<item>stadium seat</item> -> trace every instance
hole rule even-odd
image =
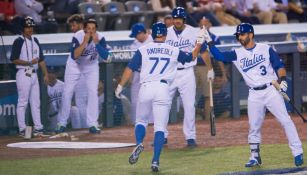
[[[153,22],[154,18],[154,12],[151,10],[147,8],[147,4],[145,2],[141,1],[128,1],[125,3],[127,10],[133,12],[134,16],[132,18],[132,24],[139,22],[143,23],[145,26],[145,28],[150,28]]]
[[[84,15],[84,18],[95,18],[98,24],[98,31],[104,31],[105,29],[107,18],[108,13],[102,12],[102,8],[101,5],[94,3],[84,2],[79,4],[79,12]]]
[[[110,2],[106,4],[103,7],[104,12],[108,12],[107,21],[107,30],[129,30],[131,18],[133,16],[133,12],[127,12],[123,3],[117,2]]]
[[[102,12],[101,7],[99,4],[92,3],[86,2],[82,2],[84,3],[80,3],[79,6],[79,12],[85,15],[88,15],[93,14],[98,12]]]

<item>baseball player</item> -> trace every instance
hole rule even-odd
[[[61,105],[62,101],[62,97],[64,86],[64,82],[61,81],[57,79],[54,73],[50,73],[48,74],[49,78],[49,83],[47,87],[47,91],[49,99],[48,110],[48,114],[49,128],[53,130],[56,128],[57,124],[58,115]],[[70,114],[69,118],[71,122],[72,128],[82,128],[81,122],[81,118],[79,110],[75,105],[72,105],[70,109]]]
[[[10,60],[15,64],[17,69],[16,80],[17,88],[18,92],[17,115],[20,136],[24,137],[26,125],[25,120],[25,111],[30,100],[31,112],[33,118],[34,126],[33,134],[36,135],[43,134],[43,126],[41,122],[40,109],[40,90],[37,75],[38,64],[42,70],[44,74],[44,79],[45,83],[48,83],[48,74],[41,47],[39,42],[37,38],[32,36],[33,32],[33,28],[35,25],[34,20],[30,17],[25,17],[22,21],[22,36],[20,36],[15,40],[13,44],[12,49]]]
[[[174,81],[170,87],[170,94],[172,99],[177,91],[178,90],[183,103],[184,113],[183,130],[188,147],[193,147],[197,146],[196,141],[195,115],[195,107],[196,85],[194,72],[194,68],[193,68],[196,64],[197,60],[192,61],[192,62],[184,64],[178,64],[177,73]],[[196,42],[197,34],[199,30],[189,25],[185,24],[186,17],[186,13],[184,7],[175,7],[172,12],[173,21],[174,25],[168,28],[168,34],[166,38],[166,43],[170,45],[178,48],[182,51],[191,52]],[[213,79],[214,75],[210,59],[206,59],[209,57],[202,57],[208,66],[208,73],[207,77]]]
[[[203,40],[201,33],[197,44],[192,53],[188,53],[181,51],[176,47],[171,46],[165,43],[166,36],[168,31],[166,25],[160,22],[153,24],[152,31],[152,35],[154,42],[149,43],[139,48],[125,70],[121,80],[115,91],[116,96],[119,96],[124,86],[132,75],[134,71],[141,69],[140,74],[140,82],[141,86],[140,88],[136,114],[135,135],[137,145],[129,158],[129,163],[132,164],[136,163],[140,154],[145,149],[142,143],[146,133],[146,128],[148,124],[148,118],[151,113],[153,114],[154,124],[154,153],[152,161],[151,169],[155,172],[159,171],[159,162],[160,154],[162,150],[164,141],[164,133],[167,125],[171,103],[171,98],[169,94],[170,90],[170,85],[175,77],[177,70],[177,65],[180,61],[183,64],[190,61],[196,57],[200,49],[200,44]]]
[[[76,105],[77,109],[78,107],[80,118],[80,124],[81,128],[84,128],[91,127],[87,125],[86,117],[87,101],[87,97],[86,82],[84,76],[81,75],[79,80],[77,84],[76,85],[74,92],[74,97]],[[74,14],[67,19],[67,22],[70,26],[72,32],[75,33],[83,29],[83,25],[84,21],[83,17],[79,14]]]
[[[64,78],[65,82],[61,109],[59,115],[58,124],[56,132],[59,133],[64,132],[67,124],[67,120],[69,116],[70,107],[74,89],[81,76],[84,76],[87,89],[87,100],[88,104],[86,113],[87,123],[90,127],[88,132],[95,134],[100,133],[100,129],[98,127],[98,92],[99,72],[98,59],[99,55],[102,59],[107,59],[109,53],[106,47],[106,43],[105,39],[101,34],[96,31],[97,27],[97,23],[95,19],[89,18],[84,24],[84,30],[81,30],[75,33],[72,42],[72,47],[71,52],[68,59]]]
[[[286,72],[284,65],[278,55],[269,45],[260,43],[255,43],[254,38],[254,30],[252,25],[248,23],[242,23],[237,26],[235,35],[238,41],[241,43],[242,47],[235,49],[236,50],[221,53],[214,45],[208,33],[206,32],[205,38],[215,59],[225,62],[233,63],[237,68],[243,77],[249,89],[248,104],[248,114],[250,127],[248,137],[248,142],[250,146],[251,153],[249,161],[245,165],[245,167],[252,167],[261,165],[260,149],[261,137],[261,128],[264,120],[266,109],[268,109],[276,118],[281,124],[285,132],[289,142],[289,146],[294,157],[295,166],[301,166],[303,163],[303,151],[301,142],[294,124],[287,112],[283,98],[281,94],[287,92]],[[272,81],[276,81],[277,79],[280,84],[280,91],[278,92],[272,84]]]
[[[141,23],[137,23],[132,26],[131,34],[128,36],[135,39],[132,44],[131,43],[130,49],[137,49],[142,46],[148,43],[153,41],[152,37],[146,31],[145,26]],[[139,80],[140,82],[140,77],[139,70],[135,71],[134,70],[131,84],[131,121],[129,121],[133,124],[135,124],[136,114],[136,106],[138,98],[139,88],[140,90],[140,85]],[[153,121],[152,114],[149,120],[150,123],[153,123]]]

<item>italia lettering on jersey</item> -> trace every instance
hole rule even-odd
[[[277,74],[278,69],[285,67],[280,58],[276,52],[267,44],[257,43],[253,48],[249,49],[242,47],[238,48],[233,51],[221,52],[217,51],[219,50],[214,46],[210,48],[211,53],[213,54],[215,59],[228,63],[231,62],[235,65],[241,74],[245,81],[248,86],[253,88],[258,87],[271,82],[278,79]]]
[[[177,33],[172,25],[170,28],[169,26],[167,35],[166,40],[165,42],[170,45],[178,48],[182,51],[187,52],[192,52],[192,51],[195,46],[197,36],[198,32],[198,29],[186,24],[184,29],[181,33]],[[183,67],[185,68],[190,67],[196,65],[197,61],[198,60],[196,60],[189,63],[182,64],[178,64],[178,67]]]
[[[244,73],[245,72],[246,72],[252,68],[264,62],[265,62],[266,59],[265,58],[262,54],[258,55],[259,54],[253,54],[253,58],[251,59],[250,59],[246,57],[241,59],[240,62],[240,67]]]

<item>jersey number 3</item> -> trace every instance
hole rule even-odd
[[[260,74],[264,76],[265,75],[267,74],[266,67],[262,65],[261,67],[260,65],[261,73]]]
[[[164,72],[170,61],[170,58],[162,58],[154,57],[150,57],[149,60],[155,61],[153,66],[150,71],[150,75],[151,74],[155,71],[155,69],[161,60],[162,61],[165,63],[161,71],[160,70],[160,74],[162,74]]]

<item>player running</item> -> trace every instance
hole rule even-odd
[[[221,53],[213,44],[207,31],[205,37],[211,52],[217,60],[234,64],[240,72],[249,88],[248,105],[249,130],[248,139],[251,153],[249,161],[245,165],[245,167],[249,167],[260,166],[262,163],[260,155],[261,129],[267,109],[273,114],[283,127],[289,142],[289,146],[294,157],[294,162],[296,166],[301,166],[303,163],[303,153],[302,144],[300,140],[295,126],[288,113],[287,112],[284,100],[281,94],[287,92],[286,70],[279,56],[269,45],[260,43],[255,43],[254,38],[254,30],[252,25],[248,23],[242,23],[237,26],[235,36],[242,46],[232,51],[223,52]],[[272,84],[272,81],[276,81],[277,79],[280,84],[280,91],[278,92]]]
[[[167,29],[165,24],[158,22],[153,25],[152,30],[152,36],[154,41],[139,48],[125,70],[124,71],[122,78],[115,92],[116,96],[120,96],[121,91],[132,75],[134,71],[140,69],[140,84],[141,84],[137,106],[136,114],[135,135],[137,145],[129,158],[129,163],[132,164],[136,163],[140,154],[144,149],[143,142],[146,132],[146,128],[148,125],[148,119],[151,114],[153,114],[154,124],[154,153],[152,161],[151,169],[155,172],[159,171],[159,164],[160,154],[162,150],[164,141],[164,134],[168,121],[171,104],[170,85],[175,77],[177,70],[177,65],[179,62],[183,64],[194,60],[199,52],[201,44],[203,41],[203,35],[200,31],[196,46],[191,53],[187,53],[165,43],[167,33]]]

